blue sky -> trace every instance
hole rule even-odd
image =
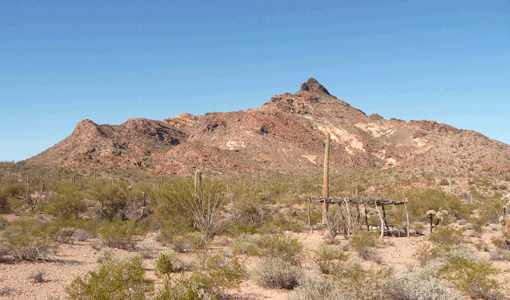
[[[99,124],[119,124],[134,116],[159,120],[187,112],[199,115],[212,111],[227,112],[259,107],[274,95],[298,90],[301,83],[313,77],[323,84],[332,94],[369,114],[378,113],[387,119],[436,120],[459,128],[478,131],[494,139],[510,144],[510,1],[504,1],[158,1],[0,1],[0,161],[26,159],[43,151],[71,134],[79,120],[87,118]]]

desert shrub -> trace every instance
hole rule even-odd
[[[440,186],[445,186],[449,185],[449,181],[448,180],[443,178],[443,179],[440,180],[439,183]]]
[[[453,216],[457,219],[464,219],[468,218],[472,209],[472,205],[463,203],[461,201],[457,196],[448,194],[439,189],[417,189],[406,195],[410,200],[408,204],[408,209],[411,220],[421,220],[428,210],[439,211],[445,209]]]
[[[93,242],[92,240],[91,247],[94,249],[98,251],[99,251],[103,248],[103,244],[102,242],[98,240],[94,240]]]
[[[350,297],[343,288],[343,284],[340,282],[324,276],[315,276],[306,278],[300,282],[298,286],[293,290],[295,291],[286,298],[289,300],[345,300],[356,299]]]
[[[154,261],[155,271],[157,276],[162,277],[166,277],[168,281],[169,279],[170,281],[170,274],[176,270],[176,265],[178,261],[179,260],[176,252],[172,250],[169,250],[164,252],[160,253]]]
[[[449,248],[446,254],[447,258],[451,260],[459,258],[464,259],[468,261],[475,261],[479,259],[478,255],[475,252],[468,248],[464,246],[460,245],[456,245],[449,247]]]
[[[79,214],[86,211],[87,208],[84,202],[83,203],[84,196],[76,183],[66,183],[68,184],[63,184],[58,187],[55,195],[53,195],[45,206],[45,212],[48,214],[65,218],[72,217],[78,218]]]
[[[391,278],[392,269],[384,267],[377,269],[364,269],[359,262],[351,262],[350,265],[346,265],[342,272],[331,277],[321,276],[317,276],[309,278],[305,278],[288,298],[290,300],[320,300],[318,299],[335,300],[382,299],[391,299],[384,293],[383,284],[387,278]]]
[[[491,223],[498,223],[503,216],[504,218],[506,212],[505,205],[507,198],[496,192],[494,195],[484,200],[483,205],[479,206],[481,218]]]
[[[7,193],[2,189],[0,189],[0,214],[3,214],[10,213],[10,205]]]
[[[148,294],[154,290],[154,286],[153,282],[147,280],[144,276],[146,272],[142,265],[142,258],[138,256],[121,259],[123,260],[106,260],[98,269],[88,272],[84,278],[78,277],[68,286],[66,287],[66,291],[70,299],[116,299],[120,300],[127,299],[147,299]]]
[[[427,300],[431,299],[438,300],[459,300],[464,299],[461,294],[457,291],[449,288],[439,280],[434,278],[420,278],[411,274],[398,276],[389,278],[385,283],[383,289],[384,289],[384,293],[394,300]]]
[[[505,250],[498,248],[496,250],[490,253],[490,259],[496,261],[498,260],[503,261],[510,261],[510,250]]]
[[[3,237],[5,238],[10,254],[14,257],[18,259],[33,261],[36,260],[45,260],[50,259],[51,255],[55,253],[57,246],[48,236],[45,231],[45,224],[40,221],[33,219],[26,220],[18,220],[11,223],[6,227],[3,233]]]
[[[136,243],[135,248],[142,256],[144,258],[150,258],[154,256],[158,251],[156,242],[153,240],[144,240]]]
[[[235,241],[232,247],[234,254],[245,254],[253,256],[277,257],[295,264],[299,261],[302,249],[302,245],[294,238],[280,234],[276,235],[242,235]]]
[[[86,241],[87,239],[91,237],[90,233],[87,231],[83,229],[77,229],[74,234],[74,235],[78,241]]]
[[[207,255],[203,256],[200,261],[196,270],[190,274],[181,272],[181,276],[174,280],[167,279],[163,288],[158,294],[156,299],[167,300],[167,299],[176,300],[196,300],[223,299],[224,292],[228,289],[237,288],[241,282],[245,271],[241,263],[236,259],[229,258],[221,254],[211,256]]]
[[[38,267],[38,269],[31,271],[28,277],[34,281],[35,282],[40,283],[46,281],[44,280],[44,276],[46,273],[43,269],[39,269]]]
[[[261,230],[271,217],[269,213],[270,209],[266,206],[258,203],[253,203],[248,200],[243,201],[238,201],[232,202],[232,206],[228,208],[228,218],[231,225],[226,228],[226,232],[227,232],[233,235],[246,234],[253,234],[261,232]]]
[[[495,247],[501,249],[506,250],[510,250],[510,244],[506,242],[506,240],[502,238],[494,237],[493,238],[492,236],[491,241]]]
[[[425,224],[422,222],[417,221],[412,224],[412,228],[417,232],[415,233],[422,234],[422,232],[425,228]]]
[[[360,255],[360,257],[366,260],[371,260],[380,263],[381,259],[375,251],[374,248],[377,244],[377,234],[371,232],[360,230],[353,235],[350,240],[350,247]]]
[[[491,276],[499,273],[499,270],[493,268],[490,263],[480,259],[470,250],[457,244],[450,245],[441,245],[434,248],[423,249],[420,254],[424,268],[418,273],[421,279],[433,277],[449,279],[457,289],[475,298],[494,299],[500,299],[500,294],[498,290],[498,284]]]
[[[319,268],[323,274],[332,274],[339,273],[339,268],[342,268],[342,263],[348,259],[348,254],[345,253],[340,247],[323,244],[320,244],[314,252],[313,257],[314,262]]]
[[[107,248],[102,248],[104,249],[100,249],[99,252],[96,257],[96,262],[98,263],[102,263],[112,258],[113,255],[111,250]]]
[[[73,237],[75,233],[76,229],[72,227],[64,227],[59,229],[58,229],[56,233],[53,236],[53,238],[56,242],[68,244],[72,244],[74,242]]]
[[[392,275],[393,271],[391,267],[372,268],[364,269],[360,263],[355,261],[350,266],[346,266],[341,274],[334,276],[344,283],[345,294],[349,296],[345,299],[383,299],[383,293],[382,291],[384,280],[388,278]]]
[[[106,221],[102,223],[100,230],[100,234],[103,244],[109,247],[130,250],[134,250],[136,243],[135,235],[145,233],[143,228],[138,228],[135,222],[131,221],[124,222],[116,218],[109,222]]]
[[[171,244],[173,249],[178,252],[182,253],[187,252],[191,252],[199,250],[207,249],[210,242],[210,240],[205,234],[198,232],[187,232],[180,236],[175,236],[171,238]]]
[[[498,274],[500,270],[493,268],[491,263],[484,261],[471,261],[461,258],[456,258],[449,261],[449,266],[445,269],[446,277],[453,283],[456,288],[474,298],[493,299],[502,299],[502,295],[498,290],[499,286],[496,280],[492,279],[492,275]]]
[[[465,230],[461,229],[457,230],[451,227],[444,226],[437,229],[429,235],[429,240],[431,240],[434,244],[442,246],[450,246],[459,245],[464,243],[464,238],[462,235]]]
[[[23,184],[19,183],[15,183],[2,187],[4,188],[0,188],[0,213],[10,213],[16,208],[23,204],[19,198],[23,197],[26,188]]]
[[[122,209],[126,207],[129,199],[126,184],[122,182],[113,182],[109,180],[98,180],[98,182],[90,186],[88,193],[91,199],[97,202],[96,212],[101,219],[107,220],[111,220],[115,217],[119,217]]]
[[[287,261],[277,257],[264,257],[260,261],[252,271],[251,274],[252,279],[262,286],[268,288],[277,288],[292,289],[297,286],[299,281],[303,275],[302,268],[293,265]]]

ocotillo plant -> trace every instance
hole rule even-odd
[[[329,197],[329,163],[330,141],[330,133],[326,133],[326,146],[325,151],[324,168],[323,189],[323,197],[326,197],[325,198]],[[329,204],[324,201],[322,209],[322,222],[323,226],[325,226],[327,222],[328,205]]]

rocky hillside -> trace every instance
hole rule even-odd
[[[394,168],[414,171],[454,173],[482,170],[497,172],[507,171],[510,164],[510,146],[488,138],[477,132],[457,129],[451,126],[433,121],[406,121],[395,119],[387,120],[376,114],[368,116],[362,111],[331,95],[327,89],[311,77],[307,82],[303,83],[299,91],[293,94],[287,93],[274,96],[260,108],[226,113],[209,113],[199,117],[186,113],[163,120],[131,119],[120,125],[99,125],[90,120],[81,120],[71,135],[53,147],[29,159],[27,163],[100,168],[104,167],[141,168],[152,174],[187,174],[195,168],[221,173],[242,172],[254,172],[262,174],[267,172],[298,173],[317,172],[322,164],[325,134],[330,131],[332,140],[331,167],[333,171],[360,170]]]

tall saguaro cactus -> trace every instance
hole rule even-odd
[[[330,141],[330,133],[326,133],[326,146],[325,150],[324,167],[323,189],[323,197],[327,198],[328,196],[329,198],[329,163]],[[322,223],[324,227],[327,223],[327,215],[329,207],[328,202],[327,204],[325,200],[322,207]]]
[[[198,169],[195,173],[195,179],[194,184],[195,192],[198,196],[200,194],[201,190],[201,173]]]

